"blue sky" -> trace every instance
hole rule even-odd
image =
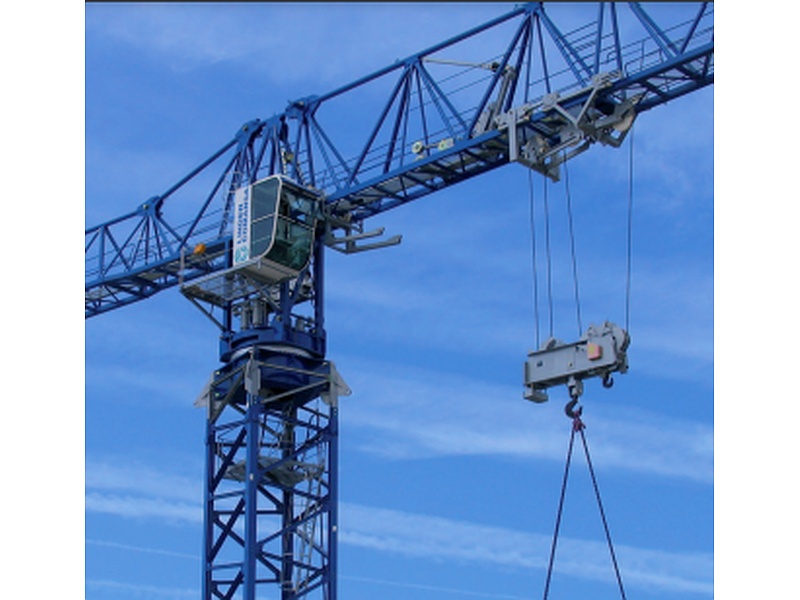
[[[535,343],[528,173],[514,164],[377,217],[372,224],[403,235],[401,246],[348,257],[329,252],[327,303],[328,354],[355,393],[341,402],[341,494],[340,597],[350,600],[528,598],[541,594],[570,427],[562,412],[566,391],[553,391],[549,404],[532,405],[521,398],[521,364]],[[584,398],[586,430],[627,591],[631,597],[709,599],[714,587],[714,89],[705,89],[642,115],[634,130],[635,217],[631,317],[630,371],[610,391],[589,382]],[[282,111],[289,100],[334,88],[505,12],[512,4],[288,4],[186,5],[90,3],[85,6],[85,219],[87,227],[122,214],[171,185],[229,139],[244,121]],[[216,329],[174,289],[135,305],[89,320],[85,326],[85,598],[117,600],[198,597],[200,585],[204,414],[191,405],[217,362]],[[625,230],[629,144],[619,150],[598,148],[569,163],[584,323],[624,320]],[[551,597],[618,597],[587,472],[576,455]],[[547,185],[554,212],[555,333],[566,340],[577,338],[562,183]],[[534,201],[541,202],[544,182],[533,178]]]

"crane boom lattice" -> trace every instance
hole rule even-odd
[[[516,161],[554,181],[563,162],[596,145],[619,146],[639,114],[714,83],[713,3],[686,3],[673,23],[652,19],[645,4],[600,3],[593,11],[596,18],[577,27],[559,22],[544,3],[524,4],[501,16],[332,91],[291,101],[280,114],[246,122],[224,145],[163,193],[140,203],[134,211],[85,230],[85,317],[96,317],[176,286],[220,328],[220,362],[199,400],[207,408],[203,599],[271,597],[292,600],[307,597],[336,600],[338,396],[349,391],[327,356],[324,311],[324,256],[328,248],[351,253],[399,243],[399,238],[364,229],[370,218]],[[534,395],[561,377],[561,371],[536,378],[532,367],[529,387]],[[377,107],[363,102],[365,96],[383,98]],[[191,206],[188,216],[177,208]]]

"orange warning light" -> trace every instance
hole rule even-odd
[[[602,358],[602,346],[594,343],[587,343],[587,358],[590,360],[597,360]]]

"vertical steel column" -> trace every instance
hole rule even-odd
[[[227,306],[221,343],[222,368],[215,372],[205,396],[208,406],[206,450],[205,520],[203,600],[252,600],[269,597],[284,600],[336,600],[336,565],[338,434],[335,369],[324,359],[325,345],[323,298],[323,244],[317,241],[310,270],[293,282],[283,281],[271,288],[276,296],[265,298],[241,298]],[[233,331],[234,314],[250,314],[257,303],[268,304],[270,313],[257,320],[243,319],[242,330]],[[299,288],[304,276],[314,285],[311,294]]]
[[[204,493],[204,517],[203,540],[203,554],[204,558],[202,580],[202,599],[212,599],[212,573],[209,565],[213,562],[213,530],[214,504],[213,500],[215,453],[215,437],[213,431],[213,423],[210,417],[206,421],[205,468]]]
[[[259,445],[260,421],[262,405],[257,395],[246,391],[246,418],[244,427],[246,431],[246,462],[244,486],[244,500],[245,504],[244,521],[244,561],[243,568],[244,600],[256,600],[256,587],[257,579],[256,562],[259,548],[258,543],[258,487],[261,477],[259,466],[259,460],[260,450]]]
[[[293,586],[293,563],[295,558],[294,537],[292,529],[294,521],[294,495],[291,489],[284,489],[283,494],[282,528],[281,587],[281,600],[290,600],[293,596],[292,590]],[[297,408],[290,405],[287,409],[287,417],[281,437],[281,452],[284,460],[292,460],[296,441],[293,422],[297,415]]]
[[[338,471],[339,467],[338,460],[338,401],[334,398],[330,405],[330,413],[328,439],[328,462],[330,471],[328,497],[328,527],[327,531],[328,545],[328,576],[326,584],[327,588],[325,596],[325,600],[337,600],[337,580],[336,575],[338,571],[338,504],[339,500],[338,479]]]
[[[261,386],[285,381],[286,374],[299,378],[295,386],[266,396],[244,390],[248,363],[231,370],[220,369],[213,384],[208,426],[205,531],[204,547],[206,557],[203,582],[203,600],[226,599],[256,600],[266,593],[282,600],[316,599],[336,600],[335,570],[336,566],[338,418],[332,368],[328,362],[312,360],[302,369],[296,364],[282,365],[284,355],[256,353],[252,363],[262,372]]]

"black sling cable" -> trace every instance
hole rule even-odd
[[[562,516],[569,471],[576,432],[580,433],[581,439],[591,478],[613,566],[622,600],[627,600],[623,585],[619,568],[613,546],[607,521],[600,496],[599,489],[590,456],[584,432],[585,426],[580,418],[580,408],[574,417],[570,438],[556,521],[556,524],[549,561],[543,599],[547,600],[548,596],[553,569],[555,555]]]
[[[585,427],[578,416],[576,420],[580,425],[573,425],[573,431],[577,428],[581,436],[582,443],[594,490],[611,558],[621,596],[625,600],[626,597],[615,553],[613,546],[607,521],[600,496],[599,489],[590,456],[587,442],[583,431]]]
[[[565,467],[556,519],[555,529],[552,541],[543,599],[547,600],[548,597],[554,562],[562,515],[572,454],[575,434],[575,428],[574,423],[570,437]]]

